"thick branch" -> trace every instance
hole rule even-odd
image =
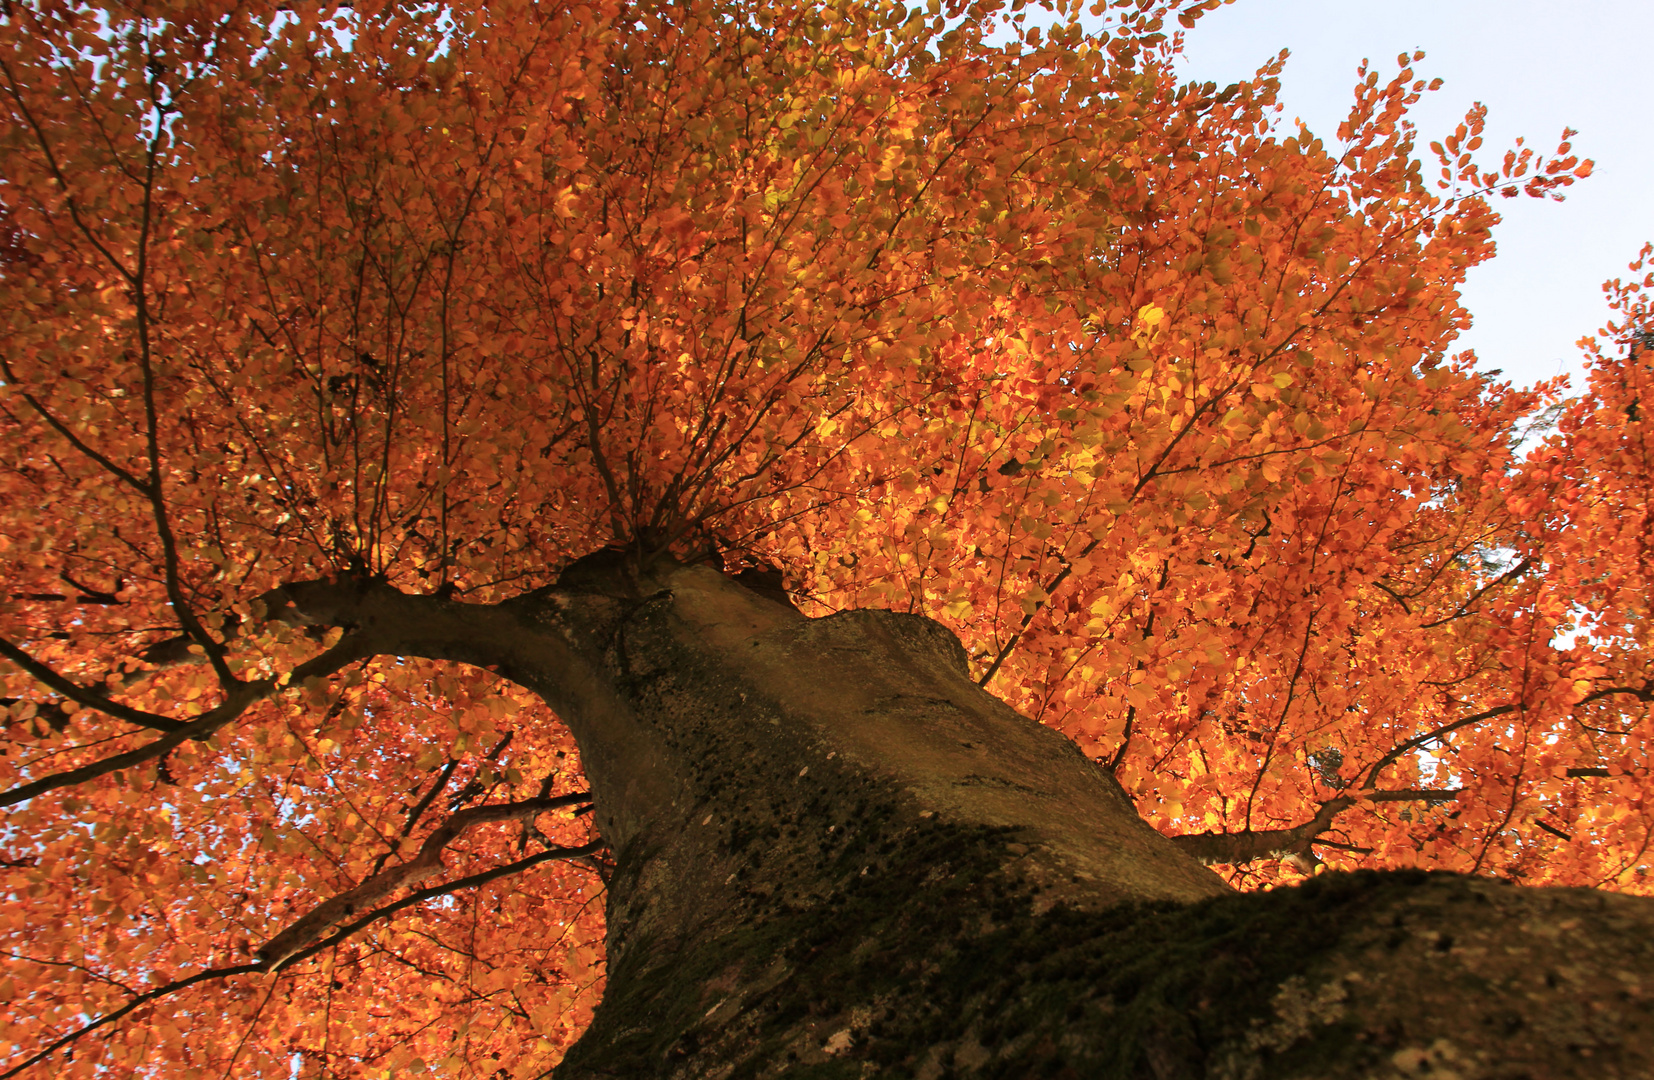
[[[605,581],[595,590],[572,585],[567,581],[497,604],[469,604],[438,596],[407,594],[380,580],[348,579],[290,583],[265,604],[269,615],[297,625],[342,627],[362,637],[371,653],[464,663],[479,667],[532,691],[552,709],[580,743],[586,776],[601,810],[600,829],[612,844],[622,843],[646,813],[641,807],[669,803],[672,796],[656,738],[617,697],[615,687],[602,669],[601,645],[628,609],[627,602],[615,598],[636,585]],[[626,805],[641,816],[607,817]],[[629,791],[631,798],[605,800],[605,792]],[[747,598],[753,594],[726,580],[725,586]],[[653,597],[671,596],[671,592],[655,591]]]
[[[1282,858],[1292,860],[1301,867],[1315,863],[1312,847],[1321,835],[1330,829],[1337,815],[1360,802],[1387,802],[1410,801],[1443,802],[1457,798],[1459,789],[1447,790],[1400,790],[1363,792],[1358,796],[1340,796],[1323,803],[1312,820],[1291,828],[1268,830],[1249,830],[1233,833],[1201,833],[1170,837],[1172,841],[1187,854],[1205,864],[1241,864],[1264,858]]]
[[[530,819],[549,810],[591,801],[587,793],[477,807],[457,812],[427,837],[413,859],[375,874],[357,886],[323,902],[287,927],[256,951],[261,961],[272,970],[280,967],[293,956],[311,946],[336,924],[374,905],[399,889],[425,880],[443,871],[441,857],[445,848],[471,828],[481,824]]]

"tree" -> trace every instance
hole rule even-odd
[[[1405,111],[1428,88],[1406,55],[1391,79],[1366,70],[1334,144],[1279,122],[1274,64],[1234,87],[1176,83],[1167,18],[1189,25],[1215,2],[1111,5],[1105,32],[1024,23],[1019,4],[747,3],[73,5],[7,4],[0,89],[7,115],[0,196],[6,701],[3,1010],[11,1075],[591,1076],[1646,1075],[1654,914],[1644,899],[1651,836],[1647,388],[1648,277],[1611,284],[1621,317],[1594,348],[1586,393],[1503,385],[1448,349],[1467,319],[1455,287],[1491,251],[1492,195],[1555,195],[1590,163],[1519,147],[1483,166],[1480,111],[1432,149],[1441,179],[1426,176]]]

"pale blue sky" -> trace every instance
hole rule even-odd
[[[1579,372],[1577,338],[1601,328],[1609,314],[1600,285],[1608,278],[1627,276],[1626,266],[1654,230],[1654,0],[1319,0],[1238,0],[1204,17],[1188,35],[1183,75],[1221,85],[1246,77],[1283,47],[1291,50],[1281,88],[1286,120],[1299,117],[1329,142],[1348,109],[1358,63],[1371,57],[1383,79],[1394,73],[1396,54],[1422,47],[1429,54],[1416,68],[1423,77],[1442,77],[1446,84],[1414,108],[1423,145],[1452,131],[1473,102],[1489,107],[1484,155],[1495,162],[1517,134],[1542,154],[1553,149],[1564,125],[1579,129],[1574,151],[1597,162],[1594,175],[1569,187],[1563,203],[1532,199],[1496,200],[1505,221],[1495,233],[1499,256],[1470,272],[1464,295],[1476,322],[1460,344],[1475,349],[1483,367],[1497,367],[1520,385],[1560,373]]]

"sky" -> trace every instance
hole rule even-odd
[[[1236,0],[1201,19],[1187,37],[1182,76],[1223,85],[1248,77],[1282,48],[1290,49],[1281,94],[1287,122],[1299,117],[1330,144],[1351,103],[1358,64],[1371,57],[1382,81],[1394,74],[1396,54],[1423,48],[1428,56],[1413,67],[1423,78],[1443,78],[1444,85],[1413,108],[1422,148],[1452,131],[1475,101],[1488,106],[1488,122],[1480,158],[1496,162],[1519,134],[1540,154],[1554,150],[1563,127],[1579,129],[1573,152],[1595,160],[1594,174],[1566,189],[1564,202],[1527,198],[1495,200],[1504,220],[1494,233],[1498,255],[1470,272],[1463,292],[1475,322],[1457,346],[1475,349],[1481,368],[1497,368],[1519,386],[1567,372],[1580,388],[1578,339],[1602,328],[1610,314],[1601,286],[1606,279],[1630,276],[1625,266],[1654,235],[1654,112],[1647,99],[1654,87],[1654,0],[1316,0]]]

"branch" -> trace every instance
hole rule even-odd
[[[1592,692],[1580,700],[1575,706],[1582,705],[1610,696],[1622,694],[1631,696],[1645,703],[1654,703],[1654,683],[1647,683],[1642,687],[1620,686],[1602,688]]]
[[[69,679],[42,663],[8,640],[0,637],[0,654],[15,663],[38,681],[54,690],[64,697],[113,717],[159,731],[172,732],[183,728],[186,723],[163,716],[111,702],[100,694]]]
[[[985,688],[1015,648],[1039,611],[1048,605],[1054,593],[1072,573],[1074,561],[1085,558],[1100,544],[1100,539],[1094,538],[1076,554],[1073,560],[1065,560],[1065,565],[1043,589],[1048,599],[1035,603],[1034,610],[1025,614],[1019,626],[995,656],[993,661],[977,681],[977,686]]]
[[[449,758],[436,781],[408,813],[403,827],[395,845],[380,856],[374,866],[372,874],[377,874],[383,869],[384,865],[411,833],[433,800],[446,786],[460,763],[456,758]]]
[[[560,618],[547,601],[561,596],[556,586],[494,604],[468,604],[439,596],[404,593],[381,580],[359,578],[292,582],[268,594],[266,617],[303,627],[341,627],[361,636],[369,653],[452,661],[480,667],[532,690],[560,716],[578,725],[579,716],[612,708],[602,684],[579,651],[575,638],[561,633],[541,633],[547,619]]]
[[[1508,704],[1465,717],[1403,742],[1384,755],[1369,769],[1362,786],[1370,791],[1376,787],[1378,773],[1410,750],[1472,724],[1516,711],[1519,706],[1512,704]]]
[[[1408,740],[1396,746],[1369,769],[1362,786],[1370,791],[1376,786],[1378,773],[1410,750],[1472,724],[1516,711],[1518,706],[1514,704],[1507,704],[1460,719]],[[1641,701],[1654,703],[1654,684],[1646,684],[1642,687],[1623,686],[1605,687],[1588,694],[1575,704],[1574,708],[1607,697],[1617,695],[1629,695]]]
[[[590,794],[582,792],[558,797],[476,807],[454,813],[425,840],[413,859],[375,874],[357,886],[325,901],[284,929],[256,951],[265,968],[277,971],[297,954],[309,948],[333,926],[380,901],[398,889],[440,874],[444,868],[441,859],[444,849],[476,825],[503,821],[521,821],[556,808],[590,802]]]
[[[1430,802],[1448,802],[1457,798],[1464,789],[1402,789],[1364,792],[1360,797],[1360,801],[1379,802],[1425,801]]]
[[[372,654],[360,636],[348,634],[334,646],[294,669],[285,680],[268,679],[234,684],[226,693],[225,702],[187,722],[169,721],[180,725],[162,737],[137,749],[97,761],[0,792],[0,807],[16,804],[53,790],[75,785],[161,757],[187,740],[205,740],[239,716],[251,705],[279,691],[289,684],[301,684],[305,679],[332,674],[350,663]]]
[[[136,653],[134,658],[150,668],[161,670],[185,664],[207,663],[206,652],[191,652],[190,647],[198,643],[186,631],[153,643]],[[265,621],[304,626],[291,611],[282,608],[286,602],[282,588],[276,588],[252,599],[251,604],[256,610],[262,605],[272,610]],[[226,646],[248,626],[247,620],[233,611],[224,612],[224,621],[219,631]],[[124,672],[112,672],[109,678],[118,678],[123,685],[136,682],[150,673],[146,669]]]
[[[20,391],[20,395],[48,424],[78,450],[116,478],[128,484],[147,498],[150,494],[147,485],[80,438],[76,433],[60,420],[34,395],[26,391]],[[15,386],[21,385],[16,374],[8,363],[0,359],[0,371],[3,371],[9,384]]]
[[[1485,594],[1496,587],[1520,575],[1532,566],[1533,558],[1527,557],[1505,573],[1489,582],[1465,600],[1452,614],[1421,625],[1418,629],[1429,629],[1462,617]]]
[[[276,972],[329,948],[369,925],[408,907],[432,898],[474,887],[521,872],[543,862],[558,859],[578,860],[600,849],[604,842],[600,839],[575,847],[554,847],[518,861],[418,891],[396,902],[374,910],[327,937],[276,963],[265,961],[208,969],[139,995],[120,1008],[55,1041],[23,1062],[0,1074],[0,1080],[8,1080],[83,1037],[124,1017],[144,1005],[204,981],[258,972]]]
[[[118,579],[113,591],[106,591],[85,585],[70,575],[67,568],[59,571],[59,578],[79,591],[75,601],[82,604],[119,605],[123,603],[117,596],[124,583],[124,579]]]
[[[482,885],[497,879],[515,874],[543,862],[559,859],[584,862],[586,857],[600,850],[605,841],[598,839],[575,847],[555,847],[512,863],[416,891],[403,899],[374,910],[355,921],[342,927],[332,935],[309,946],[272,966],[270,970],[281,970],[335,945],[362,929],[405,908],[431,898]]]
[[[1175,836],[1170,838],[1183,852],[1205,864],[1240,864],[1263,858],[1282,858],[1290,861],[1307,873],[1318,860],[1311,849],[1319,836],[1330,829],[1337,815],[1360,802],[1399,802],[1403,801],[1448,802],[1458,797],[1460,789],[1446,790],[1393,790],[1364,792],[1357,796],[1340,796],[1323,803],[1312,820],[1291,828],[1268,830],[1249,830],[1233,833],[1204,833]]]
[[[1384,592],[1397,602],[1406,614],[1412,615],[1411,609],[1403,597],[1380,580],[1374,579],[1370,584]]]
[[[172,982],[133,998],[124,1006],[60,1038],[21,1063],[0,1074],[0,1080],[8,1080],[74,1042],[96,1030],[121,1019],[143,1005],[203,981],[259,971],[263,968],[256,962],[228,967],[208,969],[186,978]]]
[[[480,772],[449,799],[449,811],[456,810],[483,792],[484,787],[478,779]],[[512,731],[506,733],[482,759],[491,764],[495,762],[513,740],[516,732]],[[411,818],[403,832],[403,839],[409,834],[414,826],[414,822]],[[541,798],[549,794],[549,784],[551,778],[548,774],[546,788],[541,791]]]
[[[1313,837],[1328,830],[1337,814],[1353,805],[1355,800],[1348,796],[1340,796],[1323,804],[1311,821],[1292,828],[1268,830],[1247,830],[1235,833],[1204,833],[1175,836],[1170,838],[1184,853],[1205,864],[1240,864],[1263,858],[1290,858],[1307,854]]]
[[[206,663],[206,653],[188,651],[195,642],[186,633],[154,643],[142,649],[132,657],[144,666],[128,670],[112,669],[99,681],[116,690],[132,685],[158,670],[191,663]],[[170,731],[183,722],[147,713],[140,714],[149,717],[147,721],[108,705],[107,692],[94,686],[85,689],[96,700],[88,701],[64,692],[65,697],[112,716],[161,730]],[[50,670],[41,665],[38,671],[16,656],[11,657],[46,685],[55,685],[45,673]],[[237,634],[241,620],[232,611],[225,620],[225,637],[226,643]],[[73,709],[68,701],[48,702],[64,713],[64,722],[47,721],[60,731]],[[14,593],[13,599],[51,599],[49,594],[33,594],[21,597]],[[0,699],[0,704],[14,704],[23,699]],[[79,597],[76,602],[94,602],[85,597]],[[4,641],[0,638],[0,653],[4,653]],[[61,601],[68,597],[56,596]]]

